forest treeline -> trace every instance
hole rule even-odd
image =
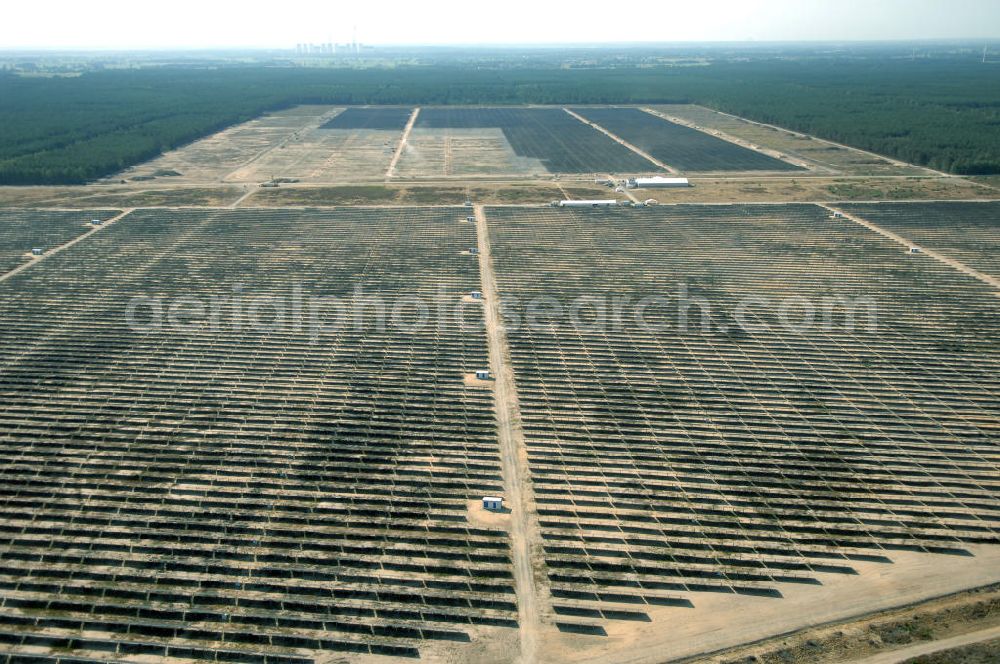
[[[105,176],[233,124],[294,104],[479,104],[698,103],[760,121],[769,122],[944,171],[961,174],[1000,173],[1000,66],[955,59],[916,61],[887,59],[851,61],[783,60],[716,63],[704,66],[565,69],[554,67],[520,67],[406,66],[368,69],[269,67],[257,66],[206,68],[167,67],[87,72],[77,77],[25,77],[0,73],[0,184],[77,184]]]

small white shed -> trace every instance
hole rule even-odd
[[[490,372],[487,370],[477,370],[475,373],[477,379],[482,380],[490,380]]]
[[[487,496],[483,498],[483,507],[488,510],[495,511],[499,511],[503,509],[503,497]]]

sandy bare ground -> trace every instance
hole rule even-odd
[[[992,287],[1000,290],[1000,280],[974,269],[955,259],[946,256],[934,250],[918,244],[906,238],[873,223],[859,216],[848,213],[838,208],[827,205],[821,205],[832,212],[841,214],[846,218],[902,245],[907,248],[918,248],[920,253],[951,267]]]
[[[485,302],[485,318],[489,347],[491,371],[495,379],[494,393],[498,432],[501,454],[506,503],[511,511],[510,529],[514,579],[519,608],[520,646],[519,663],[530,664],[539,661],[538,636],[540,630],[539,585],[536,580],[541,543],[527,462],[527,451],[522,430],[519,406],[506,336],[500,317],[499,299],[491,257],[488,229],[484,208],[476,205],[475,212],[480,253],[480,273]]]
[[[282,112],[267,114],[241,124],[235,125],[130,168],[110,179],[154,178],[153,182],[171,181],[190,184],[194,183],[221,182],[240,170],[251,168],[253,164],[271,152],[295,142],[302,134],[315,128],[341,111],[342,107],[320,106],[299,107],[301,113]],[[179,175],[162,176],[158,173],[173,172]]]
[[[300,182],[328,184],[354,180],[384,181],[386,170],[394,151],[391,146],[399,137],[399,131],[374,129],[324,129],[317,127],[300,133],[293,139],[261,155],[257,159],[226,176],[226,182],[259,183],[278,178]]]
[[[449,178],[453,180],[468,180],[482,178],[502,178],[515,181],[530,177],[553,177],[538,158],[520,156],[514,151],[501,128],[441,128],[415,127],[411,134],[395,174],[397,179]]]
[[[936,644],[950,639],[1000,627],[1000,586],[994,584],[917,603],[805,629],[683,660],[689,664],[731,664],[756,661],[762,664],[786,664],[803,660],[813,664],[842,664],[861,661],[877,655],[894,653],[913,646],[923,646],[928,652],[937,648]],[[946,645],[945,650],[954,649]]]

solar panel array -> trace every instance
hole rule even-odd
[[[492,392],[463,377],[489,364],[480,303],[465,296],[480,289],[476,226],[459,208],[141,210],[0,284],[0,651],[19,661],[72,663],[152,656],[181,660],[295,664],[342,655],[419,656],[429,642],[471,649],[518,626],[507,531],[469,519],[470,502],[503,492]],[[547,615],[566,633],[602,634],[606,620],[649,621],[653,606],[691,607],[708,593],[779,598],[787,584],[817,585],[824,574],[853,574],[855,561],[889,564],[900,550],[966,556],[972,546],[1000,543],[1000,300],[988,286],[812,205],[681,206],[634,209],[487,208],[492,258],[503,306],[550,591]]]
[[[458,129],[500,127],[517,156],[539,159],[551,173],[633,172],[642,173],[659,170],[656,166],[644,158],[558,108],[422,108],[416,123],[416,128],[441,129]]]
[[[294,664],[332,653],[416,656],[426,642],[467,642],[517,626],[507,535],[502,529],[469,524],[467,502],[502,489],[491,393],[463,384],[463,373],[488,365],[485,334],[445,320],[420,327],[415,307],[390,308],[401,296],[419,296],[430,304],[451,305],[479,284],[477,259],[461,252],[475,241],[475,225],[463,223],[464,209],[326,210],[142,210],[0,284],[0,652],[47,653],[50,661],[147,655],[193,660]],[[387,302],[393,315],[381,329],[374,308],[337,310],[329,298],[349,299],[356,287]],[[157,296],[178,324],[154,327]],[[295,317],[297,297],[303,313],[330,327],[323,334]],[[472,304],[466,318],[481,320],[481,307]]]
[[[938,201],[922,203],[841,204],[836,207],[863,218],[914,242],[932,249],[994,277],[1000,278],[1000,201],[978,202],[950,202]]]
[[[510,309],[505,319],[544,548],[554,621],[565,631],[602,634],[604,619],[649,620],[650,606],[692,606],[705,592],[780,597],[785,584],[818,584],[820,574],[854,574],[853,561],[890,562],[895,551],[966,555],[969,545],[997,544],[1000,531],[1000,300],[982,283],[810,205],[766,206],[685,206],[598,210],[489,208],[490,239],[500,295]],[[877,318],[868,318],[869,305],[859,306],[852,329],[844,307],[831,308],[830,325],[822,324],[822,301],[869,297]],[[806,326],[809,302],[816,306],[816,324]],[[575,323],[565,313],[575,306],[581,318]]]
[[[587,107],[573,110],[665,163],[683,171],[800,171],[805,169],[694,129],[677,124],[635,108]]]
[[[319,129],[355,129],[394,130],[403,131],[412,113],[413,108],[401,107],[350,107],[322,125]]]
[[[29,259],[34,249],[39,249],[43,253],[68,242],[90,230],[92,220],[106,221],[120,212],[113,210],[84,210],[76,211],[13,209],[0,209],[0,273],[6,272],[17,267]]]

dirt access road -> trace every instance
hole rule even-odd
[[[520,633],[520,664],[532,664],[537,661],[538,634],[541,627],[539,591],[547,592],[544,585],[536,582],[536,560],[540,561],[541,543],[528,468],[528,459],[506,333],[501,320],[498,291],[491,257],[488,227],[483,206],[476,206],[474,210],[478,239],[480,272],[493,387],[506,502],[511,512],[510,532],[515,586],[518,601]]]

